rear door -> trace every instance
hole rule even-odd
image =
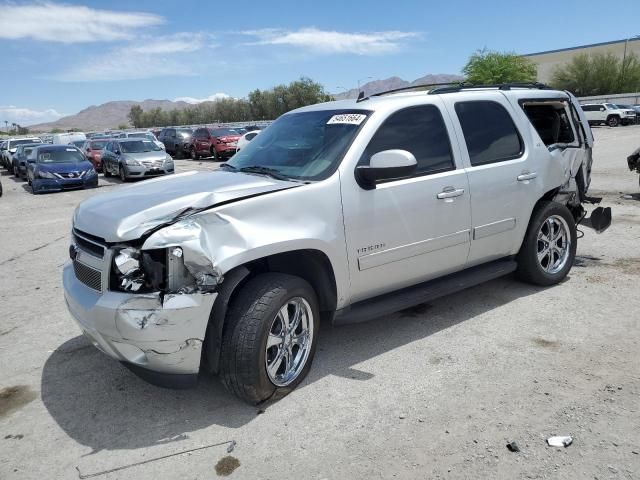
[[[469,180],[471,196],[471,244],[468,265],[474,265],[517,253],[532,210],[538,198],[542,173],[531,150],[526,148],[523,134],[529,136],[530,132],[525,129],[521,132],[514,119],[512,108],[507,99],[499,92],[467,92],[461,95],[442,95],[458,133]]]

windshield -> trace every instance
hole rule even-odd
[[[106,141],[92,141],[90,144],[90,148],[93,150],[100,150],[104,149],[108,142]]]
[[[193,132],[192,130],[188,129],[179,129],[175,131],[180,135],[183,136],[191,136]]]
[[[67,148],[65,149],[57,149],[53,150],[43,149],[39,150],[37,156],[37,162],[45,164],[58,163],[79,163],[85,161],[84,156],[75,148]]]
[[[152,133],[146,132],[136,132],[128,134],[128,138],[145,138],[153,141],[155,138]]]
[[[211,135],[215,137],[232,136],[239,136],[239,134],[236,130],[228,128],[220,128],[216,129],[212,129],[211,131]]]
[[[86,140],[77,140],[79,141],[75,141],[71,142],[73,145],[80,148],[84,145],[85,141]]]
[[[149,140],[134,140],[132,141],[120,142],[120,146],[123,153],[138,153],[154,151],[159,151],[162,149],[153,142]]]
[[[11,148],[15,148],[16,146],[21,145],[35,143],[35,139],[26,139],[24,140],[12,140],[11,143]]]
[[[291,178],[306,180],[323,180],[334,172],[360,128],[371,112],[363,110],[324,110],[283,115],[259,135],[254,138],[247,146],[234,155],[228,164],[237,169],[249,167],[258,167],[276,170],[281,174]]]
[[[618,106],[617,106],[613,104],[605,104],[605,106],[609,109],[618,109]]]

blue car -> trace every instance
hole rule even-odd
[[[35,148],[27,165],[27,178],[33,194],[50,191],[58,191],[70,189],[98,187],[98,176],[93,166],[76,147],[67,145],[43,145]]]

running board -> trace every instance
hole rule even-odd
[[[513,260],[509,258],[499,260],[469,268],[446,276],[373,298],[361,301],[343,309],[336,311],[333,320],[333,325],[359,323],[383,316],[442,297],[508,274],[516,270],[518,264]]]

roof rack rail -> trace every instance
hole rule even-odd
[[[492,88],[502,90],[509,90],[512,88],[550,89],[552,88],[540,82],[517,82],[494,84],[480,84],[476,85],[465,82],[450,82],[423,84],[408,86],[375,93],[365,98],[361,91],[357,101],[360,102],[366,100],[371,97],[377,97],[397,93],[423,89],[428,89],[428,94],[437,94],[458,92],[467,89],[473,89]]]

